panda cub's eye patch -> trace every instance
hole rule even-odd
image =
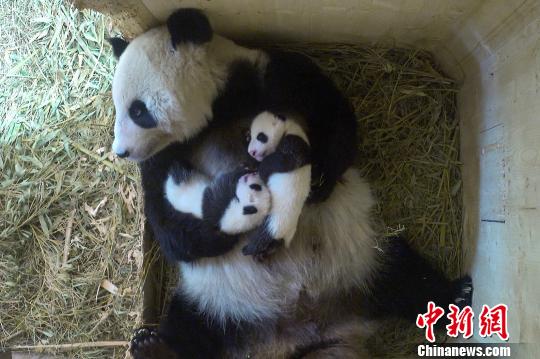
[[[268,136],[265,134],[261,132],[257,135],[256,139],[262,143],[266,143],[268,140]]]
[[[254,183],[249,186],[249,187],[254,190],[257,191],[261,191],[262,189],[261,185]]]
[[[134,123],[143,128],[152,128],[157,126],[157,122],[153,116],[149,113],[146,106],[143,101],[138,100],[134,100],[129,108],[129,114]]]
[[[257,208],[253,206],[244,206],[243,209],[243,214],[246,215],[250,215],[254,214],[258,212]]]

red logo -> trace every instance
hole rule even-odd
[[[481,313],[479,318],[480,322],[479,324],[480,328],[479,336],[483,337],[489,337],[496,333],[502,340],[508,340],[509,336],[507,326],[507,313],[508,307],[504,304],[500,304],[491,308],[487,305],[483,305]]]
[[[450,312],[447,316],[451,323],[446,326],[447,330],[447,335],[451,337],[457,337],[459,333],[462,333],[464,338],[470,338],[473,334],[473,320],[474,314],[472,308],[469,306],[467,306],[460,311],[458,306],[451,304],[449,306]]]
[[[420,328],[426,328],[426,339],[432,343],[435,341],[434,331],[433,327],[436,323],[444,314],[444,309],[436,306],[434,302],[430,301],[428,304],[427,309],[428,309],[427,313],[418,315],[416,322],[416,325]]]
[[[499,304],[491,308],[484,304],[479,319],[479,335],[482,337],[490,337],[496,333],[501,340],[508,340],[509,336],[507,322],[507,317],[508,307],[504,304]],[[447,317],[450,322],[446,327],[448,336],[452,337],[456,337],[461,333],[465,339],[469,338],[473,335],[474,323],[473,321],[474,313],[471,307],[467,306],[460,310],[458,306],[450,303]],[[430,301],[427,306],[427,313],[417,315],[416,324],[420,329],[425,329],[425,335],[427,340],[432,343],[435,342],[434,326],[437,322],[445,313],[443,308],[436,306],[434,302]]]

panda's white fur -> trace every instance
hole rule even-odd
[[[310,191],[311,183],[311,164],[308,163],[290,171],[271,174],[266,182],[272,197],[272,205],[267,224],[268,230],[273,239],[283,239],[285,246],[289,246],[295,234],[299,217]],[[247,152],[259,162],[274,152],[282,139],[286,136],[291,135],[298,136],[309,145],[309,141],[303,129],[294,119],[289,117],[281,119],[274,114],[265,111],[255,117],[250,128],[250,140]],[[259,137],[263,133],[265,141],[261,142]]]
[[[241,321],[261,321],[278,317],[282,313],[292,311],[301,291],[305,290],[315,300],[320,296],[345,289],[364,285],[377,266],[374,233],[370,223],[371,210],[374,203],[368,185],[359,175],[357,170],[351,168],[345,174],[343,183],[338,184],[331,197],[324,203],[305,207],[300,217],[295,238],[288,249],[276,253],[269,264],[261,264],[242,254],[241,249],[245,242],[240,243],[234,250],[220,257],[202,259],[194,263],[180,263],[182,276],[181,288],[197,305],[200,311],[225,324],[228,320]]]
[[[116,111],[115,132],[113,151],[119,154],[129,152],[128,160],[141,161],[146,159],[174,141],[185,141],[197,134],[208,125],[208,121],[212,118],[212,102],[219,90],[223,87],[228,75],[228,68],[232,61],[244,59],[262,68],[267,61],[266,56],[261,52],[240,47],[229,40],[214,34],[211,42],[200,45],[194,45],[189,43],[177,45],[176,49],[172,47],[170,36],[165,25],[151,30],[133,40],[120,57],[113,80],[112,89],[113,99]],[[138,126],[130,119],[128,111],[130,104],[136,99],[142,100],[157,121],[157,128],[145,129]],[[189,98],[184,95],[189,93]]]
[[[294,237],[299,217],[305,202],[309,194],[310,187],[311,171],[310,165],[306,165],[292,172],[282,173],[278,173],[271,175],[267,183],[270,190],[272,201],[272,206],[269,214],[268,229],[273,238],[278,239],[283,239],[286,247],[289,246]]]
[[[187,181],[180,183],[176,183],[173,176],[169,175],[165,184],[165,196],[168,202],[178,211],[194,215],[197,218],[202,219],[203,217],[202,210],[204,193],[210,181],[205,175],[199,174],[195,174]]]

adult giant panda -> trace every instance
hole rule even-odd
[[[365,354],[362,342],[368,331],[365,316],[397,315],[412,318],[424,311],[428,299],[444,307],[471,286],[468,277],[451,282],[435,271],[400,239],[381,240],[373,229],[370,217],[374,202],[368,185],[352,167],[356,146],[356,126],[350,104],[314,64],[300,55],[247,49],[213,33],[207,18],[198,10],[182,9],[171,15],[166,25],[147,31],[129,43],[121,39],[112,39],[113,50],[119,61],[113,80],[113,98],[116,110],[114,150],[118,155],[140,163],[145,200],[145,212],[156,239],[169,259],[180,262],[181,279],[159,330],[138,330],[131,344],[131,352],[134,358],[175,358],[247,357],[251,355],[262,358],[315,357],[357,358]],[[309,201],[302,212],[294,239],[289,247],[278,251],[263,263],[241,253],[246,238],[201,226],[200,218],[176,210],[164,196],[169,173],[184,169],[189,173],[200,173],[210,179],[218,179],[249,159],[244,138],[254,116],[264,110],[303,118],[308,125],[307,132],[312,149],[312,188]],[[470,301],[470,293],[460,302],[464,305]],[[324,150],[316,150],[319,143],[326,143]],[[336,118],[349,125],[338,126]]]

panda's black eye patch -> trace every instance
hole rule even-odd
[[[261,191],[262,189],[261,185],[254,183],[249,186],[249,187],[254,190],[257,191]]]
[[[261,132],[257,135],[256,139],[262,143],[266,143],[268,140],[268,136],[262,132]]]
[[[143,128],[153,128],[157,126],[157,122],[153,116],[149,113],[146,106],[143,101],[138,100],[134,100],[129,108],[129,114],[134,123]]]
[[[250,215],[254,214],[258,212],[257,208],[253,206],[244,206],[243,209],[243,214],[246,215]]]

